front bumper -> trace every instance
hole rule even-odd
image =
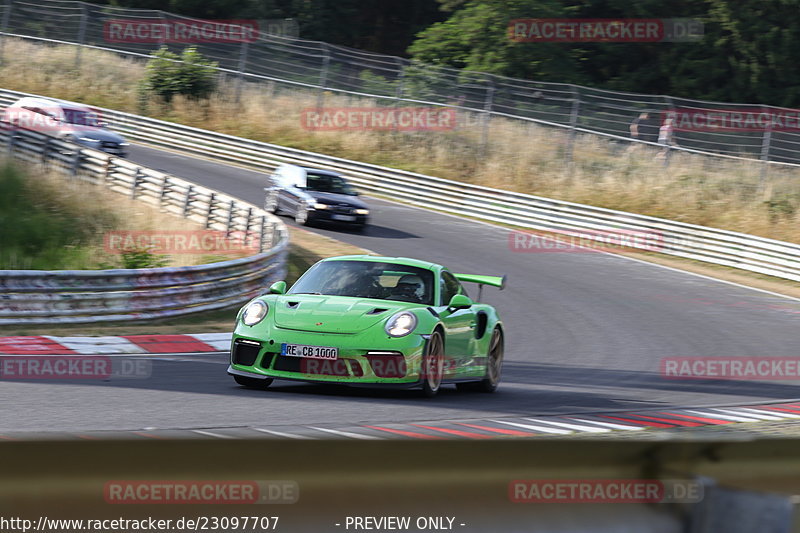
[[[309,210],[309,220],[316,222],[325,222],[352,225],[365,225],[368,221],[369,215],[358,215],[351,213],[341,213],[331,210]],[[338,217],[345,217],[343,218],[336,218]]]
[[[386,337],[386,342],[379,347],[365,345],[365,340],[358,335],[330,334],[288,330],[272,331],[269,339],[233,334],[228,373],[253,378],[270,378],[318,382],[372,385],[387,385],[412,387],[421,383],[422,363],[426,340],[425,336],[413,334],[402,338]],[[336,360],[326,360],[280,355],[282,343],[337,347],[339,356]]]

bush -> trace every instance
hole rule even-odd
[[[121,261],[124,269],[155,268],[164,267],[169,264],[169,258],[165,256],[154,254],[147,250],[141,249],[123,252],[121,255]]]
[[[169,103],[175,95],[183,95],[196,100],[207,98],[212,94],[216,87],[217,63],[206,59],[193,47],[186,48],[180,56],[170,51],[165,46],[154,52],[146,67],[146,73],[141,85],[143,95],[157,95]]]

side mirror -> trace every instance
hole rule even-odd
[[[274,294],[285,294],[287,289],[287,285],[285,281],[279,281],[274,283],[270,286],[269,293]]]
[[[448,308],[457,310],[462,309],[467,309],[473,305],[473,301],[467,296],[463,294],[455,294],[451,299],[448,305]]]

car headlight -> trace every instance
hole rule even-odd
[[[97,143],[102,142],[98,139],[96,139],[89,137],[79,137],[80,140],[86,142],[90,142]]]
[[[416,316],[409,312],[404,311],[395,314],[388,320],[385,326],[386,333],[392,337],[402,337],[411,333],[415,328],[418,321]]]
[[[256,325],[263,320],[267,313],[268,309],[267,304],[260,300],[257,300],[250,303],[246,306],[242,315],[242,321],[245,325],[250,326]]]
[[[319,203],[315,203],[314,205],[313,203],[313,208],[319,210],[323,210],[328,208],[329,207],[327,204]]]
[[[358,215],[367,215],[369,214],[369,210],[367,209],[357,209],[353,212]]]

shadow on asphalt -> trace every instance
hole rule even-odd
[[[23,380],[45,386],[96,386],[103,389],[123,388],[167,391],[251,399],[261,410],[260,399],[269,402],[270,408],[284,408],[293,403],[319,402],[321,412],[339,408],[352,408],[354,403],[365,405],[363,415],[354,412],[353,422],[369,419],[369,405],[381,404],[419,409],[427,406],[468,411],[491,411],[501,415],[548,415],[613,410],[690,407],[665,401],[635,399],[648,397],[642,391],[673,391],[683,396],[687,394],[707,395],[708,399],[693,405],[704,405],[741,403],[741,398],[759,398],[764,402],[800,398],[800,384],[725,380],[682,380],[664,379],[658,373],[518,362],[506,362],[502,384],[496,393],[458,392],[453,385],[444,386],[436,398],[426,400],[418,390],[350,387],[341,385],[313,384],[276,380],[268,390],[247,389],[238,385],[225,373],[225,365],[182,361],[154,360],[151,378],[103,381],[93,380]],[[107,390],[96,396],[100,402]]]

